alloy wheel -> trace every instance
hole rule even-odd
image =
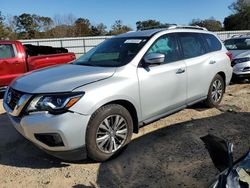
[[[98,147],[102,152],[107,153],[112,153],[118,150],[123,144],[126,141],[128,132],[128,127],[126,122],[124,118],[120,115],[113,115],[106,117],[101,123],[98,128],[96,135],[96,142]]]
[[[211,96],[212,94],[212,100],[213,98],[214,102],[216,102],[220,101],[223,94],[223,90],[222,86],[223,88],[221,81],[217,79],[217,80],[214,81],[212,87],[212,91]]]

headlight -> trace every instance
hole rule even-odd
[[[250,57],[247,57],[243,58],[235,59],[234,62],[236,64],[245,62],[250,61]]]
[[[76,93],[56,94],[47,94],[34,97],[27,108],[26,112],[29,113],[41,111],[48,111],[49,113],[56,114],[65,112],[71,107],[78,101],[80,100],[80,98],[85,94],[82,92],[80,93]]]

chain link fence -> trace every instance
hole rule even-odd
[[[44,39],[24,40],[19,40],[24,44],[30,44],[39,46],[43,46],[62,47],[68,49],[69,52],[73,52],[77,55],[75,56],[78,57],[85,53],[105,40],[112,37],[113,36],[100,36],[96,37],[87,37],[67,38],[62,38]]]
[[[64,38],[44,39],[24,40],[21,40],[22,43],[25,44],[39,45],[57,47],[61,47],[65,48],[69,50],[69,52],[74,52],[76,55],[78,57],[85,53],[105,40],[112,37],[113,36],[99,36],[95,37],[86,37],[68,38]],[[240,31],[225,31],[215,32],[219,37],[222,41],[223,41],[234,36],[249,35],[250,35],[250,30],[244,30]]]

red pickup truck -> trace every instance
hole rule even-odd
[[[68,50],[64,48],[55,48],[47,46],[22,45],[22,43],[18,41],[0,41],[0,92],[3,92],[13,79],[29,71],[31,71],[45,67],[61,64],[67,63],[72,61],[76,58],[74,53],[68,53]]]

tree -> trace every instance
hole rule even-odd
[[[52,29],[48,31],[46,35],[47,37],[58,38],[69,37],[73,37],[73,34],[74,30],[72,26],[66,25],[59,25],[52,28]]]
[[[53,20],[49,17],[37,16],[39,15],[33,14],[34,15],[24,13],[18,16],[14,16],[11,22],[12,27],[14,30],[14,32],[18,33],[19,37],[24,38],[36,38],[37,35],[40,36],[40,32],[46,32],[50,30],[52,28],[53,24]]]
[[[144,21],[138,21],[136,22],[136,26],[137,30],[147,29],[148,28],[153,28],[158,27],[162,24],[158,21],[154,20],[148,20]]]
[[[212,31],[221,31],[222,29],[222,23],[220,21],[216,20],[213,17],[208,19],[203,20],[197,19],[193,19],[192,21],[189,25],[193,26],[197,26],[204,27],[209,30]]]
[[[115,35],[127,32],[132,30],[132,28],[128,27],[130,26],[124,25],[123,24],[121,20],[116,20],[115,22],[111,27],[111,31],[109,32],[111,35]]]
[[[49,17],[47,17],[39,16],[37,20],[39,27],[39,31],[47,32],[48,31],[52,28],[54,24],[52,19]]]
[[[235,13],[238,13],[246,11],[246,9],[248,9],[250,5],[250,0],[236,0],[236,2],[233,2],[229,7],[230,10]]]
[[[4,17],[0,11],[0,39],[3,39],[4,37],[5,28],[4,27],[4,23],[3,23],[5,18]]]
[[[102,23],[99,24],[95,26],[92,26],[91,29],[91,35],[96,36],[102,36],[107,34],[106,28],[107,29],[106,25],[105,25]]]
[[[236,0],[236,2],[232,3],[229,7],[229,9],[234,13],[224,19],[224,26],[225,30],[249,30],[250,28],[250,1],[248,0]]]
[[[75,21],[76,21],[76,17],[72,14],[63,14],[65,15],[56,14],[53,19],[53,21],[56,27],[57,26],[62,25],[66,25],[70,26],[74,25]]]
[[[146,20],[144,21],[137,21],[136,24],[137,30],[149,29],[152,28],[152,29],[155,28],[166,28],[174,24],[162,23],[160,21],[152,20]]]
[[[2,15],[1,10],[0,13],[0,40],[9,39],[10,37],[11,32],[10,28],[6,27],[5,22],[5,16]]]
[[[91,25],[89,20],[87,19],[82,18],[78,18],[75,22],[74,27],[74,32],[76,37],[86,36],[91,35]]]
[[[16,29],[15,29],[22,37],[27,38],[34,38],[35,34],[36,30],[37,32],[39,28],[39,26],[37,22],[38,16],[34,14],[33,15],[24,13],[19,16],[14,16],[14,18],[16,25]]]

